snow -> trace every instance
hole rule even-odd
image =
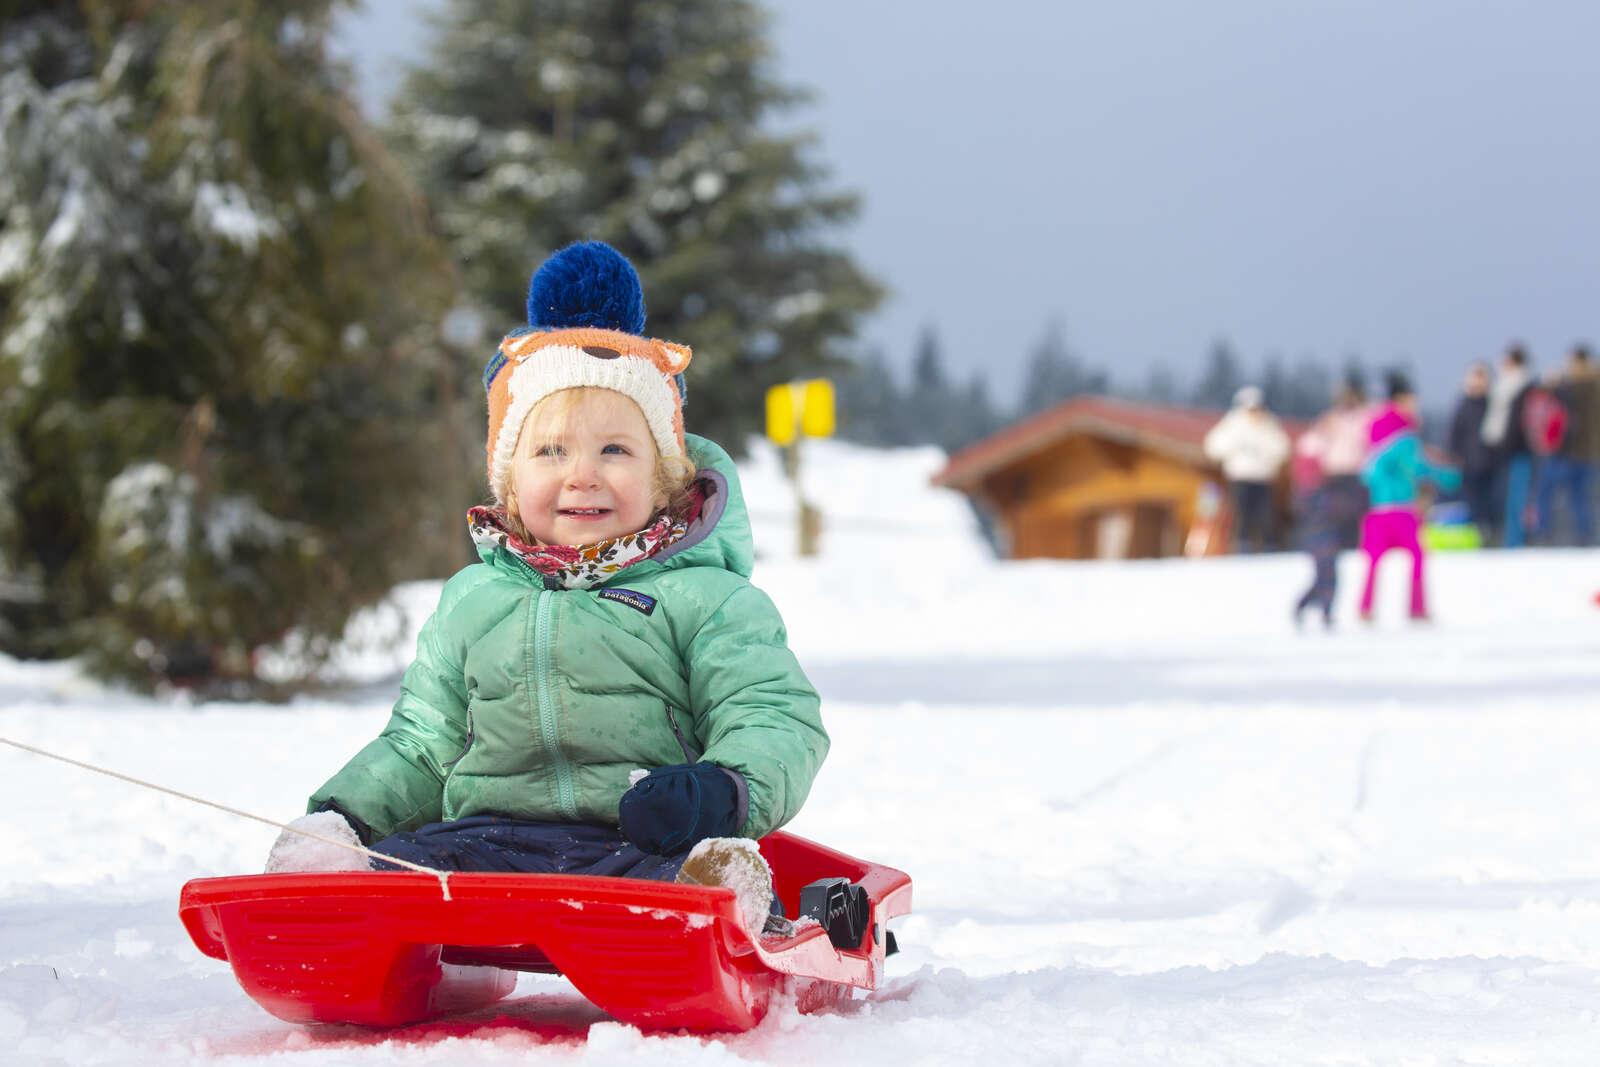
[[[1435,555],[1430,576],[1435,625],[1405,624],[1401,560],[1385,565],[1376,626],[1352,624],[1358,561],[1344,559],[1338,629],[1294,631],[1287,611],[1311,571],[1301,557],[1096,564],[991,561],[962,500],[926,487],[943,458],[932,449],[879,452],[808,442],[802,477],[826,516],[822,559],[793,558],[793,496],[770,449],[757,449],[743,474],[762,552],[755,577],[783,609],[794,647],[823,693],[833,747],[794,831],[911,872],[916,897],[880,990],[815,1016],[779,1005],[755,1032],[716,1038],[645,1034],[602,1017],[559,978],[524,976],[512,1000],[467,1019],[392,1033],[285,1025],[249,1002],[223,964],[199,955],[176,922],[176,897],[185,879],[262,869],[275,830],[0,746],[0,1062],[24,1064],[851,1064],[1591,1063],[1600,1019],[1600,607],[1600,551]],[[0,734],[280,820],[300,814],[306,793],[380,728],[437,583],[413,583],[356,622],[337,661],[349,683],[286,707],[161,703],[99,688],[71,665],[0,662]]]
[[[194,214],[200,229],[211,232],[247,251],[253,251],[262,239],[276,236],[281,229],[277,221],[255,209],[247,193],[236,184],[201,181],[194,191]]]

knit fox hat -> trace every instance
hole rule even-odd
[[[507,336],[483,371],[488,407],[487,466],[489,487],[498,503],[504,503],[516,446],[527,417],[542,399],[561,390],[582,387],[610,389],[635,401],[662,456],[686,455],[682,413],[684,397],[683,372],[693,356],[689,347],[642,336],[646,313],[639,278],[629,261],[609,245],[596,241],[571,244],[548,258],[532,276],[527,303],[529,325]]]

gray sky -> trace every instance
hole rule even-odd
[[[1252,367],[1267,353],[1335,359],[1357,351],[1371,364],[1409,360],[1431,405],[1444,402],[1468,359],[1493,357],[1509,338],[1528,341],[1539,367],[1553,366],[1574,338],[1600,339],[1600,51],[1600,5],[1588,0],[1216,0],[1047,5],[1008,0],[956,5],[786,0],[773,4],[780,77],[817,95],[791,122],[816,129],[836,183],[861,192],[865,208],[848,244],[893,293],[865,334],[903,367],[922,323],[936,325],[956,373],[990,372],[997,399],[1011,402],[1029,349],[1052,317],[1062,320],[1074,350],[1136,384],[1158,360],[1191,381],[1212,338],[1226,335]],[[359,64],[369,100],[385,96],[399,64],[425,47],[416,13],[431,0],[372,0],[341,36],[361,45]]]

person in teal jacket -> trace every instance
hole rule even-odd
[[[773,602],[749,581],[755,551],[735,467],[721,447],[682,430],[682,376],[692,353],[682,346],[643,337],[643,303],[634,269],[615,250],[593,241],[559,251],[535,273],[529,296],[530,327],[507,336],[484,372],[489,407],[488,474],[496,504],[471,510],[468,523],[481,561],[451,577],[421,634],[387,727],[310,797],[304,827],[346,835],[386,855],[440,869],[588,873],[707,882],[748,881],[754,840],[783,825],[799,811],[829,746],[816,694],[787,645],[785,629]],[[298,869],[294,836],[286,830],[267,869]]]
[[[1369,509],[1363,520],[1361,546],[1368,563],[1359,610],[1362,621],[1372,621],[1377,569],[1382,556],[1391,549],[1402,549],[1412,557],[1409,617],[1420,622],[1429,619],[1425,589],[1425,558],[1419,535],[1418,495],[1421,482],[1429,481],[1448,491],[1460,486],[1460,476],[1456,469],[1435,465],[1427,459],[1417,432],[1417,404],[1414,392],[1405,376],[1394,374],[1389,378],[1389,402],[1376,413],[1369,430],[1369,450],[1362,477],[1369,494]]]

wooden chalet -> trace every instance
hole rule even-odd
[[[1139,404],[1095,396],[1077,397],[1006,428],[955,453],[933,482],[966,493],[994,519],[1001,546],[1009,558],[1117,559],[1221,554],[1227,551],[1230,518],[1225,485],[1219,468],[1204,456],[1203,439],[1224,412]],[[1287,530],[1287,472],[1280,487],[1279,531]],[[1284,420],[1283,426],[1293,439],[1301,427]]]

